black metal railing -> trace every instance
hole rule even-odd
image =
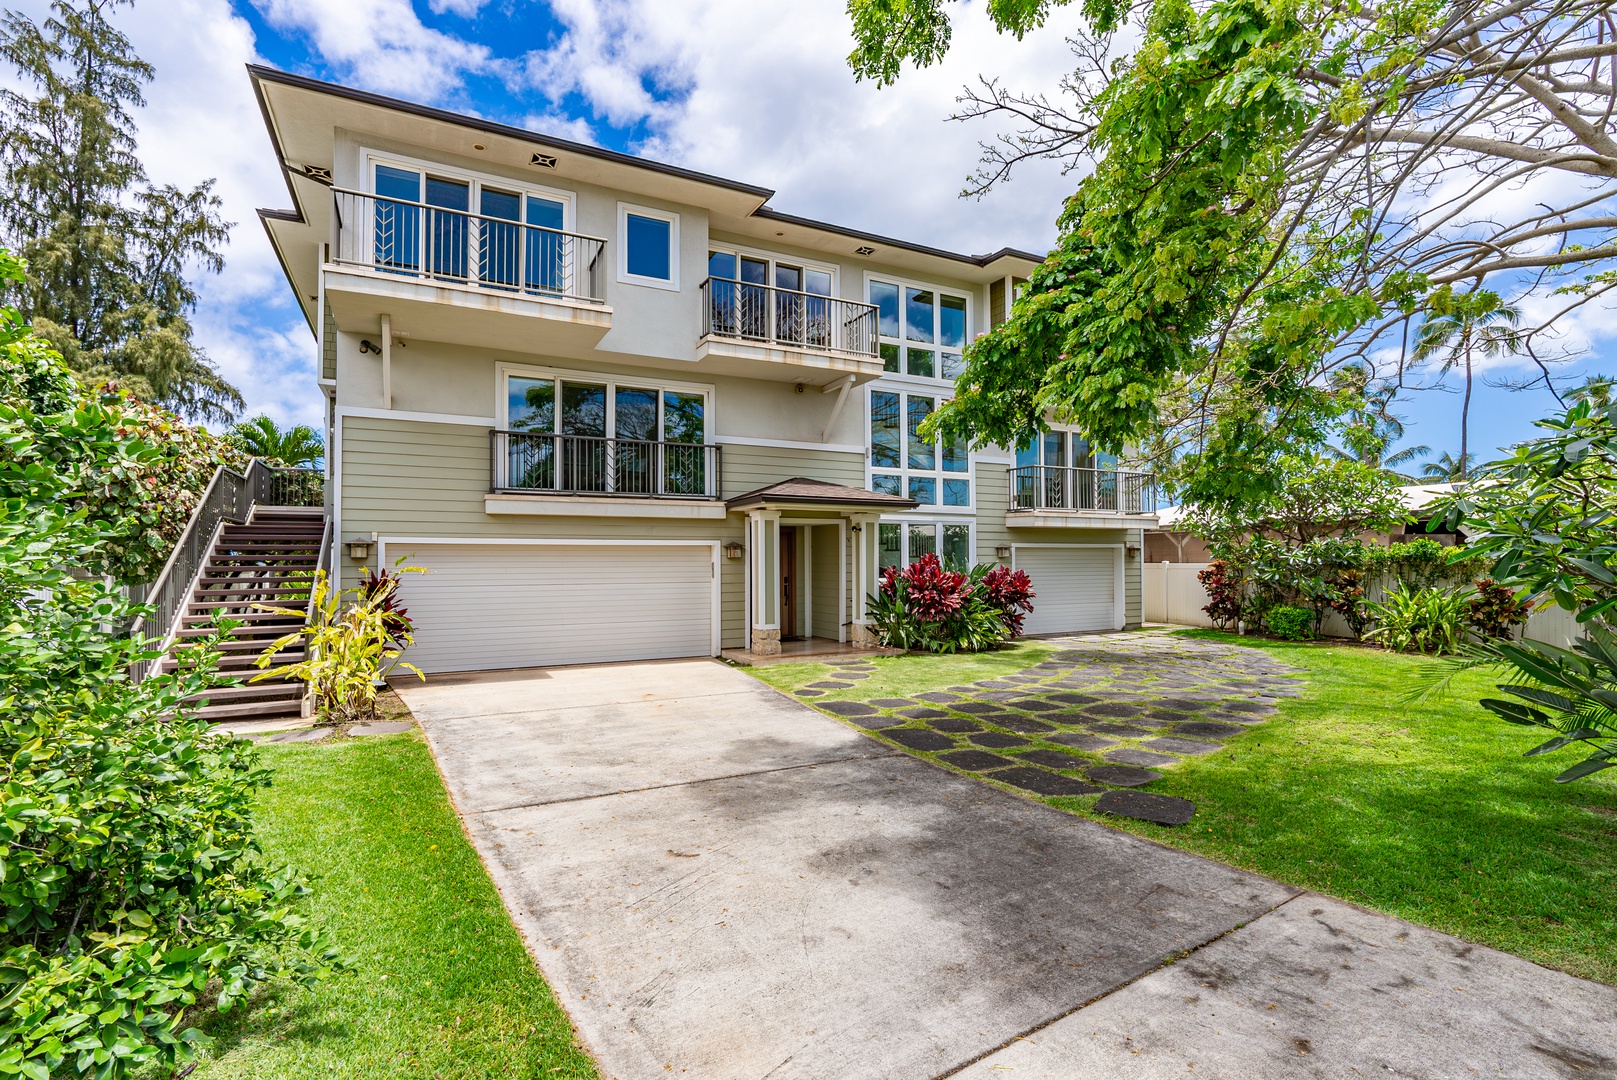
[[[218,466],[160,574],[150,583],[128,587],[131,601],[152,607],[153,611],[132,623],[130,636],[142,635],[158,648],[167,647],[190,600],[196,579],[212,552],[222,525],[246,523],[254,505],[323,506],[324,478],[315,470],[273,468],[254,458],[244,474]],[[159,660],[136,666],[130,677],[137,682],[155,670]]]
[[[1155,513],[1157,507],[1157,490],[1154,475],[1142,472],[1050,466],[1021,466],[1011,469],[1011,510],[1065,510],[1131,514]]]
[[[827,296],[719,278],[707,278],[701,285],[704,336],[715,336],[791,346],[818,351],[849,353],[873,357],[877,355],[877,314],[875,306]]]
[[[333,189],[337,222],[337,243],[330,256],[333,262],[361,266],[392,274],[472,285],[504,292],[605,303],[605,240],[511,220],[343,189]]]
[[[717,499],[721,490],[721,447],[714,445],[495,430],[491,434],[491,489],[496,492],[605,495],[653,498]]]

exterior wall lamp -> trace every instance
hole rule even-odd
[[[1133,559],[1138,558],[1141,553],[1141,546],[1138,544],[1130,543],[1125,545],[1125,551],[1128,558]]]
[[[995,557],[1001,560],[1006,560],[1010,558],[1012,553],[1011,546],[1002,544],[995,547]]]
[[[743,554],[743,545],[738,542],[732,541],[723,545],[723,552],[726,559],[735,560],[740,559]]]
[[[368,560],[373,542],[370,538],[356,538],[347,542],[348,555],[353,560],[362,562]]]

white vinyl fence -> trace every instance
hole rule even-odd
[[[1145,622],[1210,627],[1212,623],[1203,608],[1210,601],[1206,592],[1196,576],[1208,563],[1148,563],[1142,567],[1142,585]],[[1567,648],[1581,636],[1573,614],[1555,606],[1532,613],[1526,625],[1524,637]],[[1333,611],[1326,619],[1322,628],[1325,636],[1351,638],[1351,633],[1343,619]],[[1383,598],[1380,583],[1374,583],[1367,591],[1367,598],[1375,602]]]

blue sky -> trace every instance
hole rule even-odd
[[[992,33],[980,0],[955,5],[955,47],[942,67],[906,76],[886,91],[855,83],[844,62],[851,45],[842,0],[553,0],[140,0],[114,16],[158,72],[139,119],[143,157],[155,180],[188,185],[215,176],[235,227],[224,275],[204,281],[196,322],[200,339],[257,410],[285,421],[316,422],[321,400],[313,381],[314,346],[253,212],[257,206],[283,207],[288,201],[243,68],[256,62],[677,163],[774,188],[777,208],[953,249],[978,252],[1010,245],[1041,251],[1054,240],[1054,216],[1076,180],[1051,165],[1033,166],[981,201],[956,197],[992,127],[947,121],[961,87],[979,75],[1002,76],[1015,88],[1053,88],[1071,63],[1064,41],[1079,14],[1058,9],[1050,25],[1019,42]],[[1471,443],[1483,453],[1531,434],[1531,420],[1554,406],[1543,389],[1517,394],[1479,384],[1472,406]],[[1410,421],[1409,440],[1452,452],[1458,445],[1459,395],[1438,390],[1415,394],[1398,408]],[[1593,348],[1572,370],[1612,372],[1609,315],[1582,318],[1574,339]],[[9,3],[38,19],[46,0]],[[1506,364],[1489,376],[1522,377],[1528,369]]]

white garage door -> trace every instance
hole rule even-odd
[[[1014,566],[1028,573],[1035,596],[1033,612],[1026,617],[1024,632],[1028,634],[1050,634],[1117,629],[1121,627],[1118,611],[1118,569],[1120,554],[1115,548],[1018,547],[1014,549]]]
[[[544,545],[389,544],[388,558],[409,555],[408,564],[427,568],[428,574],[406,576],[400,596],[416,626],[415,642],[405,658],[429,673],[696,656],[712,654],[714,591],[711,548],[705,545]]]

